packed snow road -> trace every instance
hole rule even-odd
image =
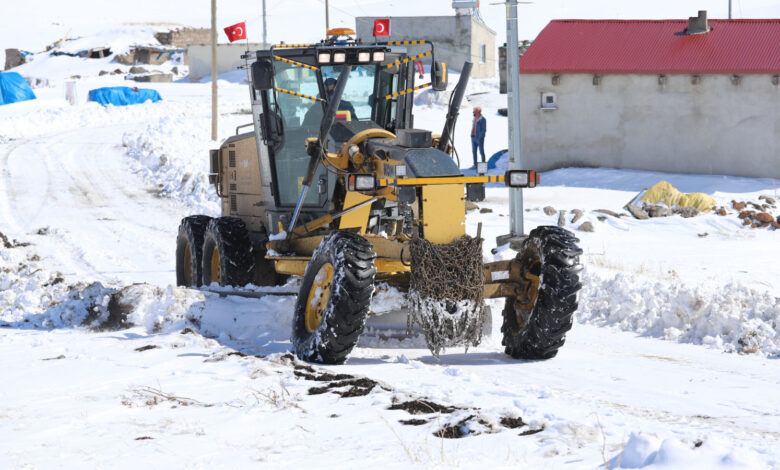
[[[132,128],[125,125],[72,130],[37,138],[14,141],[0,154],[2,168],[0,210],[6,235],[29,240],[35,243],[37,254],[68,277],[109,282],[149,282],[166,286],[174,276],[171,248],[171,235],[175,236],[176,222],[186,210],[172,199],[156,197],[156,189],[134,174],[124,154],[126,150],[121,145],[122,134]]]

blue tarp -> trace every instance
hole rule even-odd
[[[507,149],[504,149],[499,151],[492,155],[488,161],[488,168],[489,170],[493,169],[497,169],[496,168],[498,164],[501,159],[508,151]]]
[[[97,102],[104,106],[110,105],[121,106],[144,103],[146,101],[159,102],[162,98],[156,90],[148,89],[135,89],[128,87],[105,87],[96,89],[90,90],[88,100]]]
[[[21,101],[36,99],[36,97],[29,85],[22,76],[15,72],[5,72],[0,74],[0,105],[8,104]]]

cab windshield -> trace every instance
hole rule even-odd
[[[371,119],[373,100],[374,102],[374,85],[375,81],[376,65],[358,65],[353,67],[341,99],[339,111],[349,111],[350,115],[347,119],[364,121]],[[342,66],[325,66],[321,68],[323,81],[327,90],[334,87],[337,80],[341,72]]]

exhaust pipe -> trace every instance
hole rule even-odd
[[[471,61],[466,61],[463,66],[459,80],[453,93],[452,100],[449,107],[447,116],[440,140],[437,148],[442,151],[445,151],[447,144],[450,140],[459,114],[459,109],[462,102],[473,65]]]

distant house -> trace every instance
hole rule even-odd
[[[726,20],[707,20],[706,11],[688,20],[558,20],[550,22],[520,59],[521,129],[524,166],[541,170],[572,165],[599,166],[686,173],[721,174],[780,178],[780,19]]]
[[[491,78],[495,76],[496,66],[495,32],[491,29],[477,16],[469,14],[458,14],[450,16],[426,16],[390,17],[390,36],[383,36],[376,39],[383,41],[416,40],[425,40],[434,42],[436,61],[444,61],[452,70],[460,71],[465,61],[470,61],[474,64],[471,74],[472,78]],[[365,43],[374,42],[373,30],[374,20],[388,17],[356,17],[356,34],[358,39]],[[412,55],[428,50],[427,46],[406,46]],[[428,64],[429,60],[423,61]]]

